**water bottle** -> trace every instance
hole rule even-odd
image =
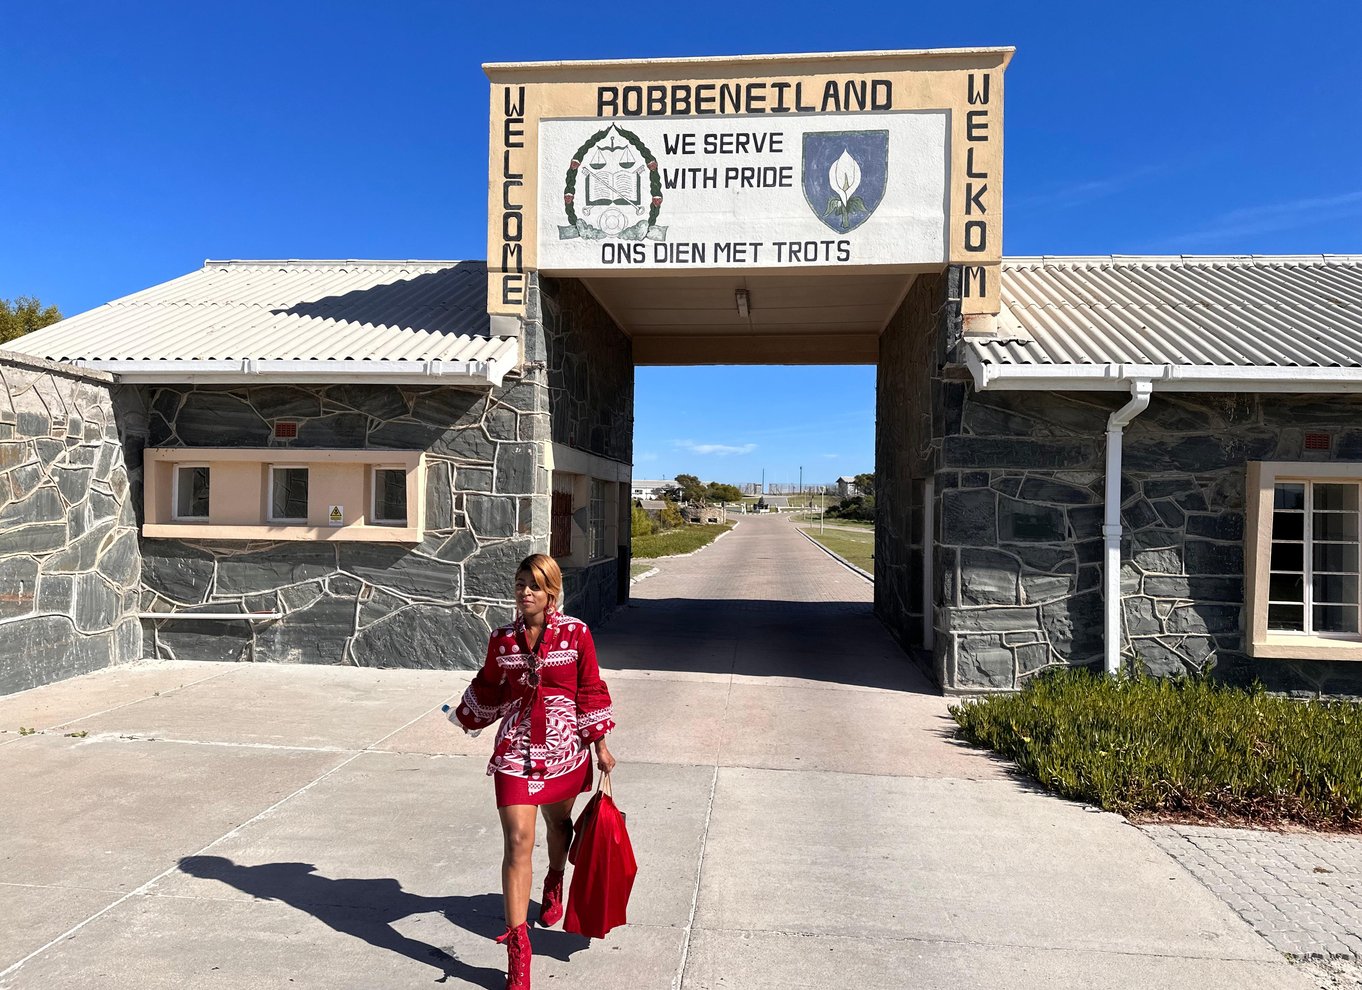
[[[471,738],[475,738],[480,735],[483,729],[468,730],[462,726],[452,708],[449,704],[443,704],[440,710],[448,716],[449,721],[461,729]]]

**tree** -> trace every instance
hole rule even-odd
[[[706,495],[709,501],[723,503],[742,502],[742,491],[734,485],[711,482],[708,486]]]
[[[862,473],[856,475],[854,479],[856,487],[857,493],[863,496],[872,497],[875,495],[875,473]]]
[[[640,506],[634,505],[631,511],[631,536],[635,537],[651,535],[657,530],[657,524],[650,514]]]
[[[37,298],[22,296],[12,300],[0,298],[0,343],[6,343],[28,333],[60,321],[63,317],[56,306],[44,306]]]
[[[703,505],[706,501],[707,489],[697,476],[689,474],[680,474],[675,477],[676,484],[680,487],[682,500],[689,504]]]
[[[660,528],[665,529],[674,529],[685,525],[686,520],[676,502],[672,501],[664,501],[658,517]]]

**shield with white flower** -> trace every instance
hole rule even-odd
[[[846,233],[862,225],[882,202],[887,182],[889,135],[887,130],[808,132],[803,137],[802,177],[804,194],[815,215],[835,233]]]

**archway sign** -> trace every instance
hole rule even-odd
[[[636,279],[657,298],[661,278],[691,278],[696,286],[740,287],[735,319],[756,324],[765,302],[775,304],[781,287],[825,278],[828,291],[856,276],[907,275],[961,265],[962,309],[973,329],[987,330],[998,310],[998,267],[1001,255],[1003,73],[1013,49],[992,48],[655,60],[489,64],[491,115],[488,254],[488,311],[493,317],[524,318],[529,272],[582,278],[630,331],[631,306],[618,279]]]

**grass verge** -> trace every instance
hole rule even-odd
[[[800,527],[804,532],[830,550],[871,574],[874,572],[874,531],[870,529],[863,533],[843,530],[826,529],[820,535],[817,525]]]
[[[654,569],[655,565],[651,562],[639,563],[631,560],[630,567],[630,579],[639,577],[642,574]],[[635,537],[635,544],[639,538]]]
[[[1362,832],[1362,703],[1301,701],[1266,694],[1259,686],[1248,690],[1220,685],[1205,678],[1110,678],[1075,669],[1038,677],[1018,694],[993,696],[950,706],[962,738],[1008,757],[1050,791],[1138,819],[1279,827],[1289,825]]]
[[[704,525],[688,525],[682,528],[660,532],[644,536],[635,536],[632,540],[632,555],[634,559],[646,559],[692,552],[710,543],[722,533],[732,528],[733,523]]]

